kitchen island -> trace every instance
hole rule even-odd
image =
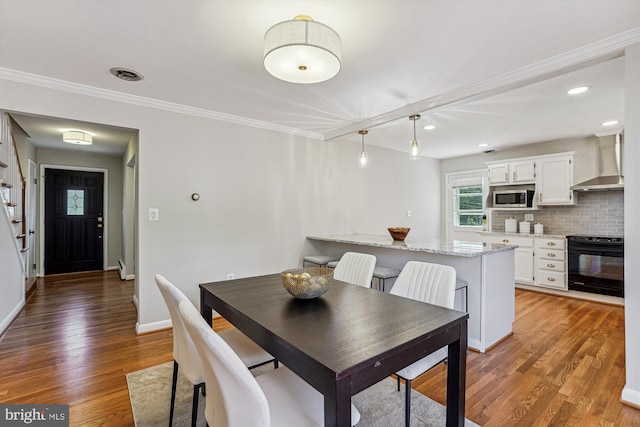
[[[457,278],[467,280],[468,310],[469,315],[468,328],[468,346],[483,353],[512,334],[512,326],[515,316],[514,251],[518,246],[508,246],[501,244],[489,244],[480,242],[446,241],[431,239],[407,238],[404,242],[396,241],[385,235],[359,234],[342,234],[338,235],[307,236],[304,255],[324,254],[338,257],[348,251],[374,254],[377,259],[377,264],[401,269],[407,261],[414,260],[449,265],[456,269]],[[382,324],[386,319],[379,319]]]

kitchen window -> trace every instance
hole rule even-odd
[[[453,203],[454,225],[458,227],[482,227],[483,205],[483,196],[482,185],[471,185],[469,186],[461,186],[453,188]]]
[[[488,214],[484,210],[484,202],[488,193],[488,184],[487,171],[484,169],[450,173],[446,175],[447,186],[446,191],[446,238],[450,240],[478,240],[477,232],[483,230],[483,215]]]

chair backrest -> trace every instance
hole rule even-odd
[[[263,391],[249,370],[235,352],[219,335],[215,333],[192,304],[182,301],[179,306],[182,318],[200,356],[204,367],[206,388],[206,398],[205,417],[209,425],[218,427],[235,426],[269,426],[270,422],[269,404]]]
[[[334,270],[334,278],[343,281],[366,287],[371,287],[371,282],[376,262],[376,258],[374,255],[352,252],[346,252],[341,258]]]
[[[179,309],[179,303],[183,301],[193,305],[189,299],[174,285],[162,275],[156,273],[155,280],[157,285],[164,299],[169,311],[173,328],[173,358],[178,363],[180,370],[192,384],[196,385],[204,382],[204,373],[201,361],[194,344],[186,329],[181,315]]]
[[[456,272],[453,267],[444,265],[424,262],[412,261],[408,261],[405,265],[392,287],[390,294],[401,296],[428,303],[450,308],[454,308],[456,277]]]

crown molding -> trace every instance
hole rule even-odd
[[[10,81],[81,95],[139,106],[208,119],[220,121],[292,135],[300,136],[320,140],[324,140],[321,133],[303,130],[238,116],[190,106],[104,89],[43,76],[0,67],[0,79]]]
[[[324,141],[330,141],[354,133],[362,129],[368,129],[416,114],[421,114],[453,105],[472,101],[503,93],[517,88],[522,87],[624,55],[624,48],[640,42],[640,26],[612,36],[595,42],[582,47],[482,81],[471,84],[434,96],[350,125],[324,133]]]

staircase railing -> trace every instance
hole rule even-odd
[[[26,181],[20,164],[12,128],[12,121],[8,113],[1,111],[0,136],[0,199],[9,219],[13,225],[16,248],[22,255],[23,260],[27,260],[25,254],[28,250],[27,243],[25,214]]]

